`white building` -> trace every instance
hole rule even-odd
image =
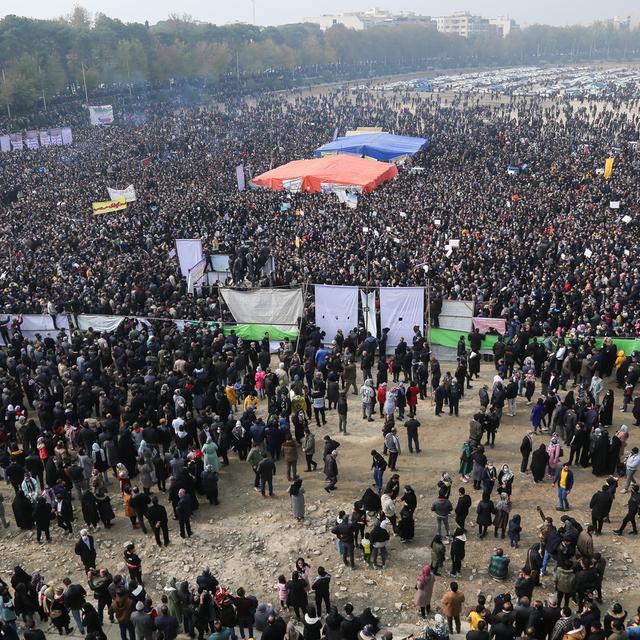
[[[511,33],[515,31],[519,31],[520,27],[515,21],[507,16],[499,16],[501,17],[493,18],[489,19],[489,23],[495,28],[498,35],[505,37]]]
[[[461,11],[445,16],[434,17],[433,19],[436,23],[439,32],[452,34],[467,38],[471,36],[490,32],[490,25],[488,20],[479,16],[473,15],[467,11]]]
[[[376,8],[361,12],[351,12],[340,14],[327,14],[316,17],[307,17],[302,20],[307,23],[317,24],[323,30],[328,29],[335,25],[339,24],[358,31],[367,29],[371,27],[376,26],[407,24],[418,24],[435,28],[435,24],[430,17],[416,14],[412,12],[406,12],[394,13]]]

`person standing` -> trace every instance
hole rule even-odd
[[[408,447],[410,453],[413,453],[413,445],[417,454],[421,452],[419,441],[418,433],[418,429],[421,425],[419,421],[412,415],[405,423],[404,425],[407,431]]]
[[[451,573],[452,577],[460,577],[462,564],[466,551],[466,539],[465,529],[458,527],[454,532],[453,539],[451,543],[450,553],[452,564],[452,568]]]
[[[635,519],[640,509],[640,487],[636,484],[632,484],[630,495],[627,505],[628,510],[621,524],[620,528],[613,531],[616,535],[622,535],[627,524],[630,523],[632,528],[631,535],[637,535],[638,533],[637,527]]]
[[[621,492],[622,493],[627,493],[631,484],[636,484],[635,475],[636,472],[640,466],[640,452],[638,447],[633,447],[626,460],[625,472],[626,478],[625,486]]]
[[[374,448],[371,452],[372,460],[373,480],[379,494],[382,493],[383,483],[383,476],[387,466],[387,462]]]
[[[77,542],[74,550],[76,555],[80,556],[83,565],[86,572],[96,567],[96,552],[94,538],[88,533],[87,529],[82,529],[80,532],[80,538]]]
[[[134,629],[136,640],[153,640],[154,632],[156,628],[154,620],[149,611],[145,610],[144,602],[138,601],[135,606],[135,610],[131,613],[131,623]]]
[[[313,581],[311,588],[314,591],[316,607],[318,616],[321,616],[322,604],[324,602],[326,614],[329,614],[330,608],[330,585],[331,575],[326,571],[324,567],[319,566],[317,570],[318,575]]]
[[[269,496],[273,497],[273,477],[276,472],[276,467],[274,461],[268,457],[267,453],[262,453],[262,459],[258,465],[257,472],[260,479],[260,490],[264,498],[265,496],[265,489],[268,485],[269,491]]]
[[[520,469],[521,473],[526,473],[527,471],[529,460],[533,447],[533,436],[534,432],[530,430],[523,438],[521,442],[520,448],[520,452],[522,457]]]
[[[40,542],[43,532],[45,535],[46,542],[51,542],[50,530],[50,526],[52,514],[52,510],[51,507],[44,497],[40,496],[36,501],[34,508],[34,519],[36,527],[37,541]]]
[[[450,635],[453,634],[453,624],[455,620],[456,633],[460,633],[461,624],[460,617],[462,611],[462,607],[465,600],[464,594],[459,591],[459,587],[457,582],[450,582],[450,590],[444,594],[441,601],[443,613],[446,616]]]
[[[304,435],[301,442],[302,451],[304,452],[307,464],[307,472],[317,469],[317,463],[313,459],[315,452],[315,436],[311,432],[309,428],[305,426],[304,431]]]
[[[136,551],[134,543],[128,543],[125,548],[124,557],[125,563],[128,569],[131,580],[133,580],[142,586],[142,573],[141,560]]]
[[[178,517],[180,531],[180,535],[182,538],[191,537],[192,533],[191,524],[190,520],[193,512],[193,501],[190,495],[184,489],[180,489],[178,493],[179,500],[175,510]]]
[[[293,516],[299,521],[304,520],[305,510],[305,496],[304,498],[305,491],[302,485],[302,478],[296,478],[290,486],[288,492],[291,497],[291,500]]]
[[[569,509],[568,496],[572,489],[574,479],[573,472],[570,468],[568,463],[564,463],[561,468],[557,469],[554,478],[553,486],[557,487],[558,503],[556,510],[563,511],[568,511]]]
[[[82,621],[81,609],[85,602],[85,598],[87,594],[85,590],[81,585],[72,583],[70,578],[66,577],[63,581],[65,587],[64,596],[64,603],[71,613],[78,629],[81,635],[84,635],[84,627]]]
[[[74,517],[73,514],[73,508],[70,499],[61,494],[57,494],[55,508],[58,525],[62,529],[69,534],[73,534],[73,527],[72,522]]]
[[[360,396],[361,396],[363,419],[367,419],[369,422],[373,422],[372,414],[374,401],[376,393],[373,387],[373,381],[368,378],[360,388]]]
[[[594,528],[594,534],[598,536],[602,534],[602,530],[604,519],[610,511],[614,496],[608,490],[607,485],[604,485],[601,490],[593,494],[589,506],[591,510],[592,523]]]
[[[294,481],[297,477],[297,463],[298,457],[297,444],[290,434],[288,434],[283,444],[283,455],[286,466],[287,480],[290,482]]]
[[[165,547],[169,545],[168,517],[166,509],[163,505],[159,504],[157,497],[153,497],[151,506],[149,508],[147,514],[147,518],[153,531],[157,545],[161,547],[162,545],[160,537],[160,533],[162,533]]]
[[[453,507],[449,499],[441,491],[437,499],[432,504],[431,509],[436,515],[437,520],[438,534],[442,536],[442,528],[444,527],[447,537],[450,535],[448,520],[449,515],[453,509]]]
[[[347,425],[348,407],[346,395],[346,391],[340,391],[338,399],[336,405],[338,415],[339,423],[339,430],[341,434],[347,435]]]
[[[455,520],[458,527],[465,530],[465,522],[470,510],[472,503],[471,497],[467,494],[464,487],[458,488],[459,496],[455,509]]]
[[[394,426],[389,433],[388,432],[384,439],[384,444],[388,453],[388,466],[391,471],[396,471],[396,464],[398,456],[401,451],[400,442],[397,436],[397,431]]]
[[[115,590],[115,595],[112,601],[111,607],[119,627],[121,640],[135,640],[135,631],[131,621],[131,615],[134,609],[134,602],[129,596],[124,588],[120,587]]]
[[[337,459],[338,453],[337,449],[335,449],[325,456],[324,467],[324,473],[328,482],[327,486],[325,486],[325,490],[329,493],[337,488],[336,487],[338,476],[338,470]]]
[[[417,579],[416,586],[415,603],[418,608],[422,618],[426,618],[426,614],[431,612],[431,606],[430,606],[435,580],[435,576],[430,566],[429,565],[425,565]]]

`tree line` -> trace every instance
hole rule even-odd
[[[275,27],[261,27],[245,24],[222,26],[198,22],[187,16],[173,16],[155,25],[123,22],[100,13],[92,17],[83,7],[76,7],[71,15],[54,20],[38,20],[10,15],[0,21],[0,105],[8,105],[17,112],[29,110],[37,102],[83,92],[85,83],[89,94],[107,87],[169,84],[180,81],[196,81],[204,85],[283,70],[306,77],[320,76],[329,68],[352,68],[354,77],[361,77],[368,67],[372,74],[387,71],[469,66],[582,62],[592,60],[637,60],[640,56],[640,29],[622,30],[605,23],[596,23],[590,26],[555,27],[539,25],[503,37],[488,34],[467,39],[440,33],[418,24],[377,27],[357,32],[337,24],[326,32],[311,24],[292,24]]]

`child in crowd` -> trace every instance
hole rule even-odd
[[[508,526],[508,537],[510,542],[510,546],[514,548],[518,548],[518,544],[520,540],[520,535],[522,530],[521,523],[521,517],[519,514],[515,514],[511,519]]]
[[[286,578],[283,574],[278,577],[278,582],[276,583],[275,588],[278,594],[279,599],[283,610],[288,610],[288,604],[287,606],[288,596],[288,591],[286,585]]]

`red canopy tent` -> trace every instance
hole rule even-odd
[[[298,190],[309,192],[321,192],[323,184],[329,188],[344,186],[360,187],[365,192],[371,191],[376,188],[382,183],[396,177],[398,173],[397,167],[393,164],[343,154],[314,159],[293,161],[262,174],[252,180],[252,184],[278,191],[283,189]]]

